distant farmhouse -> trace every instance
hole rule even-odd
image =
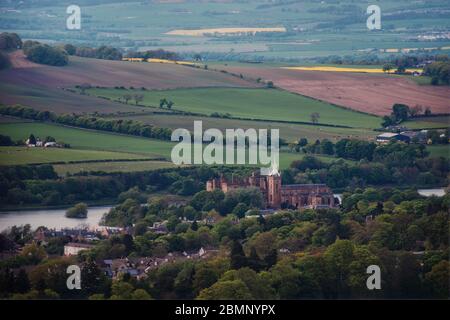
[[[386,144],[392,141],[401,141],[407,143],[408,143],[412,140],[411,139],[409,136],[399,133],[385,132],[387,133],[383,133],[377,136],[376,141],[381,144]]]
[[[378,135],[376,139],[377,143],[382,144],[386,144],[392,141],[398,141],[406,143],[410,143],[415,141],[417,143],[426,143],[427,141],[427,130],[423,130],[419,131],[403,131],[398,133],[394,132],[386,132],[379,135]]]
[[[40,147],[51,148],[49,147],[57,148],[61,148],[64,146],[53,141],[43,141],[38,138],[36,138],[33,142],[30,138],[26,140],[25,143],[27,147]]]
[[[236,179],[232,178],[230,182],[222,176],[218,178],[207,181],[206,188],[207,191],[212,191],[217,189],[221,190],[225,193],[233,189],[253,187],[259,188],[263,196],[267,208],[277,209],[282,208],[332,208],[336,206],[336,202],[332,190],[324,184],[300,184],[282,185],[281,176],[277,170],[273,170],[268,176],[262,176],[257,172],[253,172],[251,176],[245,179]]]

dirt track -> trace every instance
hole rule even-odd
[[[260,77],[264,79],[273,81],[276,86],[286,90],[357,110],[378,115],[390,114],[392,105],[396,103],[403,103],[411,106],[420,105],[424,107],[430,107],[434,113],[450,113],[450,87],[421,86],[408,79],[385,75],[379,75],[359,73],[348,73],[313,71],[291,70],[276,68],[240,67],[224,67],[223,69],[255,78]]]

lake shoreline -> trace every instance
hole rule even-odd
[[[76,204],[75,202],[71,204],[67,204],[51,206],[42,206],[36,205],[38,206],[0,206],[0,215],[5,214],[9,214],[5,211],[32,211],[51,210],[66,209],[70,208]],[[81,201],[77,202],[77,203],[82,202],[86,203],[89,207],[106,206],[110,206],[112,207],[118,204],[117,200],[109,199],[102,201]]]
[[[13,226],[22,226],[28,224],[34,229],[43,226],[52,229],[58,229],[56,230],[64,229],[83,228],[87,227],[93,229],[100,227],[100,223],[104,215],[109,212],[112,206],[90,206],[88,209],[88,213],[86,218],[68,218],[65,214],[65,209],[59,209],[27,210],[3,212],[0,215],[0,232],[12,227]]]

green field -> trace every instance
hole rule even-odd
[[[252,119],[287,121],[311,122],[310,114],[317,111],[320,115],[319,123],[354,127],[359,128],[376,128],[380,126],[380,118],[375,116],[352,111],[299,95],[275,89],[252,89],[230,88],[198,88],[194,89],[158,90],[145,92],[142,105],[159,106],[160,100],[165,98],[174,102],[173,109],[207,115],[217,112],[222,114],[229,113],[233,117]],[[106,89],[92,89],[88,92],[93,95],[108,97],[116,100],[122,97],[125,93],[132,94],[134,90]]]
[[[47,136],[52,136],[58,141],[62,141],[71,145],[71,148],[97,150],[103,150],[119,152],[140,154],[142,158],[153,158],[170,157],[170,151],[173,144],[169,142],[145,138],[110,133],[81,129],[41,123],[22,123],[18,124],[0,124],[0,134],[11,136],[13,140],[25,140],[32,133],[37,137],[43,138]]]
[[[53,166],[56,172],[61,176],[62,176],[68,173],[72,174],[80,172],[101,171],[108,172],[126,172],[143,171],[147,171],[165,168],[170,168],[175,166],[171,162],[159,161],[113,161],[109,162],[78,163],[60,164]]]
[[[430,153],[430,157],[439,157],[450,158],[450,146],[448,145],[429,145],[431,146],[427,146],[427,149]]]
[[[450,116],[438,116],[434,117],[423,117],[401,123],[408,128],[413,129],[426,129],[441,128],[445,128],[450,127]]]
[[[25,139],[32,133],[36,136],[43,137],[50,135],[71,145],[71,149],[11,147],[2,147],[0,151],[0,165],[6,165],[79,161],[104,160],[137,159],[164,158],[170,161],[170,153],[174,143],[138,137],[81,129],[41,123],[24,122],[26,123],[12,123],[0,124],[0,134],[11,136],[14,140]],[[170,162],[145,161],[118,162],[88,163],[65,164],[56,168],[61,173],[93,170],[116,171],[122,170],[133,171],[151,170],[172,165]],[[305,154],[282,151],[280,153],[280,168],[287,168],[292,161],[303,158]],[[449,156],[449,146],[428,146],[432,156]],[[325,162],[333,161],[337,158],[322,156],[317,156]]]
[[[72,149],[48,148],[7,147],[0,147],[0,165],[19,165],[28,164],[47,163],[60,162],[81,161],[104,160],[136,159],[141,159],[144,157],[137,154],[105,151]]]
[[[314,141],[317,139],[328,139],[332,141],[336,141],[342,138],[352,138],[366,140],[373,139],[378,134],[370,129],[358,128],[340,128],[332,127],[275,122],[255,121],[219,118],[181,115],[154,114],[144,115],[121,116],[116,119],[134,120],[160,127],[165,127],[173,129],[182,128],[192,131],[193,127],[194,121],[202,121],[203,129],[214,128],[222,130],[236,128],[249,129],[247,128],[262,129],[280,129],[280,137],[289,142],[296,141],[301,138],[306,138],[310,141]]]
[[[72,149],[11,147],[0,147],[0,165],[9,165],[39,163],[69,162],[74,161],[79,162],[97,160],[118,160],[136,159],[140,161],[116,161],[84,163],[70,163],[54,165],[59,174],[74,173],[82,171],[104,171],[108,172],[127,171],[140,171],[171,167],[170,152],[174,143],[154,140],[137,137],[72,128],[48,124],[26,122],[28,123],[16,123],[0,124],[0,134],[11,136],[15,140],[26,138],[31,133],[40,136],[50,135],[71,144]],[[280,169],[288,168],[292,161],[302,159],[305,155],[301,153],[293,153],[280,150]],[[440,156],[449,157],[449,146],[427,146],[432,156]],[[316,156],[324,162],[334,161],[336,158],[328,156]],[[151,161],[139,159],[161,158],[162,156],[170,161]]]
[[[419,85],[430,85],[431,83],[431,77],[425,76],[419,76],[405,75],[401,75],[391,74],[390,76],[394,77],[405,78],[410,80],[413,81]]]

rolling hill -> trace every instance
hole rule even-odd
[[[409,79],[379,74],[332,72],[300,70],[292,70],[276,67],[254,66],[241,64],[230,66],[221,65],[220,68],[235,73],[242,73],[245,77],[260,78],[273,81],[276,86],[286,90],[362,112],[378,115],[390,114],[392,105],[396,103],[403,103],[411,106],[420,105],[424,107],[430,107],[433,113],[448,113],[450,109],[450,87],[440,86],[420,85]]]

